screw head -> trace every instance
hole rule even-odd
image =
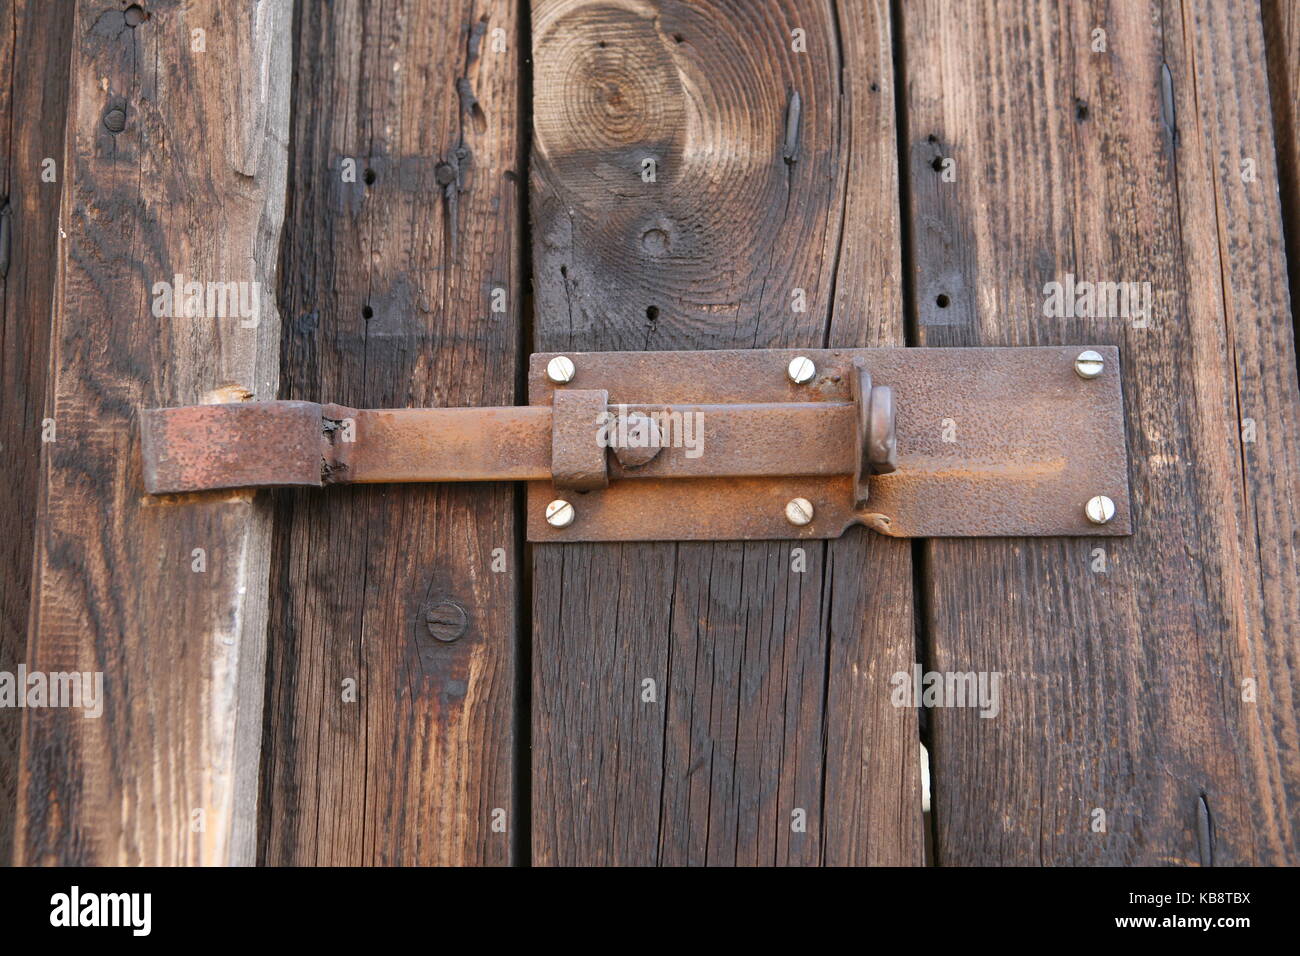
[[[1098,495],[1090,499],[1085,506],[1085,513],[1089,521],[1098,525],[1107,524],[1115,515],[1115,505],[1112,499],[1103,495]]]
[[[560,499],[552,500],[547,506],[545,513],[547,523],[556,528],[563,528],[571,525],[575,517],[574,507],[567,501]]]
[[[1087,350],[1078,355],[1074,364],[1075,370],[1080,377],[1086,379],[1094,379],[1101,375],[1104,370],[1104,359],[1097,351]]]
[[[574,378],[576,372],[576,368],[572,360],[566,356],[553,357],[548,363],[546,369],[547,378],[554,384],[566,384]]]
[[[798,497],[790,500],[785,507],[785,516],[792,525],[799,526],[806,526],[812,522],[814,515],[814,507],[807,498]]]
[[[804,356],[796,356],[789,364],[787,372],[790,380],[796,384],[805,384],[811,381],[816,373],[816,367],[812,360]]]
[[[467,628],[468,620],[465,610],[455,602],[444,601],[425,609],[424,618],[425,627],[431,637],[443,643],[453,643],[463,636]]]

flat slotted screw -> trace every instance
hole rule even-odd
[[[796,356],[789,364],[787,372],[790,380],[796,384],[806,384],[814,378],[816,371],[814,362],[805,356]]]
[[[1089,521],[1094,524],[1101,525],[1108,523],[1113,517],[1115,513],[1115,505],[1112,499],[1103,495],[1098,495],[1090,499],[1085,506],[1085,513]]]
[[[546,368],[546,376],[553,384],[565,384],[573,380],[576,370],[575,366],[572,360],[566,356],[556,356],[549,361]]]
[[[792,498],[785,507],[785,515],[791,524],[797,526],[806,526],[812,522],[814,515],[814,507],[807,498]]]
[[[552,501],[547,505],[545,514],[548,524],[556,528],[563,528],[571,525],[575,517],[574,507],[567,501],[558,499]]]
[[[1078,355],[1074,364],[1076,372],[1083,379],[1094,379],[1101,375],[1104,370],[1104,358],[1097,351],[1087,350]]]

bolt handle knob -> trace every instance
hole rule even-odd
[[[869,477],[874,474],[884,474],[897,470],[897,444],[895,403],[892,388],[885,386],[874,386],[863,359],[856,358],[850,372],[853,398],[857,409],[854,441],[859,454],[855,457],[854,506],[858,509],[864,508],[869,499]]]

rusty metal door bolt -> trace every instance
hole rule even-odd
[[[527,407],[360,409],[291,400],[147,410],[141,414],[145,487],[153,495],[241,487],[316,486],[338,483],[517,480],[528,482],[530,541],[827,538],[859,523],[891,536],[1118,535],[1132,533],[1117,349],[1048,348],[1011,349],[844,349],[533,355]]]

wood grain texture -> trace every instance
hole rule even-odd
[[[0,1],[0,125],[0,190],[9,232],[3,250],[5,264],[0,282],[0,342],[0,449],[6,460],[5,486],[13,506],[0,510],[0,671],[14,673],[26,654],[44,397],[48,373],[50,315],[55,277],[55,258],[60,188],[58,179],[45,177],[47,157],[55,162],[52,175],[57,176],[63,153],[64,118],[66,114],[71,21],[44,16],[43,4],[30,0]],[[0,866],[11,861],[22,713],[18,709],[0,709]]]
[[[282,497],[278,524],[260,858],[267,864],[506,864],[513,860],[514,782],[518,552],[510,485],[348,487]],[[295,113],[290,208],[283,279],[286,316],[282,396],[370,407],[514,404],[520,344],[519,52],[515,3],[504,0],[455,4],[415,0],[379,6],[350,2],[301,5],[296,39],[297,101],[313,105]],[[493,829],[493,812],[502,810],[504,833]],[[347,680],[357,689],[352,700],[343,699]]]
[[[72,22],[72,65],[62,189],[49,406],[58,437],[44,447],[35,569],[38,580],[26,662],[32,670],[103,672],[103,713],[96,719],[72,709],[25,709],[17,813],[16,860],[24,864],[221,864],[253,862],[270,532],[268,504],[244,492],[152,500],[142,490],[137,418],[140,407],[273,397],[277,387],[279,324],[274,298],[276,253],[284,199],[289,82],[290,4],[284,0],[193,5],[156,0],[143,20],[117,3],[78,3]],[[154,286],[179,274],[187,281],[260,283],[262,294],[252,319],[154,316]],[[205,51],[191,47],[194,29],[204,30]],[[195,549],[204,551],[206,571],[194,571]]]
[[[926,546],[927,626],[931,666],[939,670],[1001,672],[1003,712],[993,720],[962,709],[933,710],[937,861],[942,864],[1294,864],[1297,860],[1297,794],[1300,781],[1295,684],[1300,615],[1297,558],[1300,476],[1297,385],[1259,10],[1251,4],[1092,4],[1003,0],[987,4],[903,3],[918,345],[1115,344],[1121,346],[1137,534],[1104,544],[1107,571],[1094,572],[1099,543],[1091,540],[933,541]],[[1048,317],[1043,310],[1047,282],[1076,280],[1151,283],[1148,327],[1121,316]],[[956,180],[945,183],[933,164],[945,156],[956,160]],[[1098,27],[1106,32],[1104,53],[1091,49]],[[1097,808],[1106,811],[1106,832],[1094,832]],[[1258,687],[1255,701],[1242,700],[1248,678]],[[1245,159],[1253,159],[1258,177],[1243,179]]]
[[[534,137],[530,182],[537,350],[679,349],[902,344],[897,185],[888,12],[884,3],[775,3],[540,0],[533,5]],[[783,864],[921,862],[922,843],[915,711],[889,705],[889,674],[907,669],[913,655],[910,549],[857,529],[840,541],[807,546],[807,571],[793,571],[792,545],[785,542],[538,546],[533,549],[533,861],[540,864]],[[796,809],[806,814],[806,831],[791,827]],[[647,678],[655,682],[654,702],[643,700]],[[645,160],[654,160],[654,182],[644,180]],[[802,30],[803,51],[792,49],[794,30]],[[794,308],[800,288],[807,309]]]
[[[1276,146],[1278,181],[1283,213],[1283,229],[1286,241],[1290,289],[1300,288],[1300,7],[1292,0],[1262,0],[1261,5]]]

